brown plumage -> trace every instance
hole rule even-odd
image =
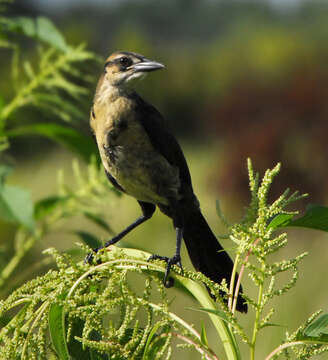
[[[147,59],[143,56],[135,53],[125,52],[115,52],[106,61],[103,73],[99,80],[90,117],[90,125],[96,140],[104,167],[108,178],[116,188],[137,199],[141,207],[143,215],[107,243],[106,246],[116,243],[130,231],[151,217],[157,206],[162,212],[171,218],[176,229],[177,241],[175,255],[171,258],[155,255],[151,258],[159,258],[167,261],[167,268],[164,280],[165,286],[170,286],[168,279],[170,269],[173,264],[181,265],[180,251],[182,236],[194,267],[219,284],[224,278],[229,282],[233,265],[232,259],[225,253],[201,213],[198,200],[194,194],[189,170],[181,148],[159,112],[151,105],[144,101],[129,85],[131,80],[142,76],[148,72],[163,68],[162,64]],[[247,312],[247,306],[239,295],[237,306],[238,311]],[[87,260],[93,259],[91,254]]]

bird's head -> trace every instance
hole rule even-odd
[[[139,78],[146,74],[146,73],[164,68],[164,65],[158,62],[150,60],[139,54],[131,52],[115,52],[107,58],[104,67],[104,76],[108,83],[112,86],[122,87],[128,82],[133,79]]]

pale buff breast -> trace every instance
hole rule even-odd
[[[168,204],[167,198],[172,197],[177,198],[180,186],[179,173],[178,168],[173,166],[160,154],[154,150],[147,134],[134,115],[133,104],[128,98],[120,97],[114,101],[107,103],[95,103],[94,107],[95,117],[93,128],[95,133],[102,162],[105,168],[128,194],[139,200],[155,203]],[[109,157],[108,147],[112,155]]]

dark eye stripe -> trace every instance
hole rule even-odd
[[[107,61],[104,65],[104,69],[105,68],[109,65],[113,64],[115,62],[111,61]]]
[[[141,55],[133,52],[122,51],[121,53],[120,51],[120,54],[130,56],[132,56],[140,60],[141,61],[143,60],[144,56]]]
[[[104,69],[107,69],[105,68],[114,64],[117,64],[120,68],[121,71],[125,70],[125,69],[133,64],[133,61],[129,58],[125,56],[124,57],[120,57],[113,60],[107,61],[104,65]]]

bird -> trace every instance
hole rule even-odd
[[[152,217],[156,207],[163,213],[172,219],[176,232],[176,248],[173,257],[152,255],[149,260],[157,259],[164,260],[167,264],[163,282],[166,287],[172,286],[169,276],[172,265],[176,265],[182,268],[180,251],[183,239],[194,268],[215,282],[220,284],[223,278],[229,283],[234,263],[224,250],[211,230],[200,209],[200,204],[194,192],[190,172],[182,149],[171,131],[167,122],[156,108],[146,101],[136,92],[133,80],[143,78],[147,73],[166,68],[163,64],[149,59],[135,52],[116,51],[106,59],[103,70],[97,85],[90,113],[90,127],[98,147],[100,157],[108,179],[116,189],[135,198],[141,207],[142,215],[101,247],[95,249],[86,258],[86,262],[91,263],[95,253],[104,248],[116,243],[132,230]],[[237,310],[247,313],[247,305],[240,293],[237,300]]]

